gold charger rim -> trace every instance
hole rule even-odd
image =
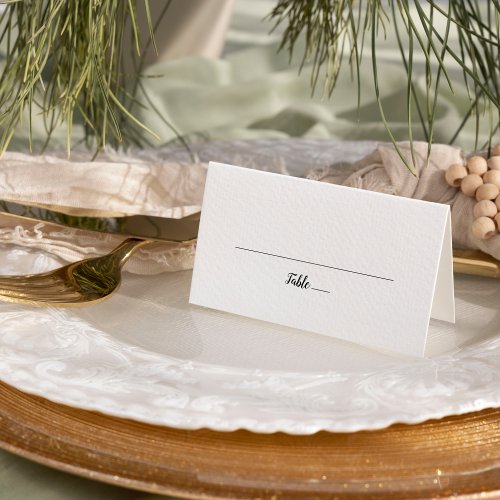
[[[186,498],[303,498],[307,495],[325,499],[339,494],[343,498],[443,498],[459,495],[463,498],[498,498],[500,494],[500,409],[492,409],[411,425],[397,424],[381,430],[350,433],[331,433],[323,431],[309,436],[296,436],[284,434],[256,434],[248,431],[218,432],[204,429],[191,431],[151,425],[69,407],[27,394],[0,382],[0,447],[34,461],[66,472],[116,485],[143,491]]]

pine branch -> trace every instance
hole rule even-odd
[[[0,41],[8,46],[5,66],[0,78],[0,155],[6,150],[15,130],[27,116],[30,125],[33,113],[42,114],[48,144],[56,128],[66,123],[68,156],[71,149],[71,132],[74,123],[82,123],[85,133],[85,142],[98,150],[108,143],[115,145],[135,143],[144,131],[154,137],[157,136],[129,110],[136,101],[135,94],[140,73],[125,74],[123,46],[128,34],[132,31],[136,56],[140,55],[141,38],[136,19],[138,0],[25,0],[7,2],[7,6],[0,16]],[[147,39],[155,46],[153,37],[154,33],[148,0],[141,0],[141,7],[145,9],[148,23]],[[29,126],[29,137],[31,149],[31,126]]]
[[[371,42],[374,95],[379,107],[381,119],[392,142],[396,145],[396,141],[386,117],[384,106],[380,96],[383,92],[378,74],[377,54],[381,41],[380,31],[387,35],[390,29],[394,31],[407,79],[407,96],[408,136],[411,142],[414,135],[412,109],[416,108],[423,134],[430,146],[433,142],[438,99],[444,82],[453,93],[458,81],[453,81],[448,70],[451,62],[462,69],[462,81],[468,89],[471,105],[451,141],[452,143],[470,118],[476,118],[476,148],[478,147],[479,131],[483,116],[494,116],[489,120],[488,143],[499,129],[500,117],[500,1],[456,0],[449,2],[447,7],[435,0],[365,0],[279,0],[269,17],[275,22],[275,26],[286,24],[280,48],[287,51],[292,58],[301,37],[306,39],[301,68],[307,63],[312,64],[311,85],[314,93],[320,78],[320,70],[324,68],[324,89],[330,98],[339,77],[343,62],[346,57],[358,88],[357,104],[360,105],[360,85],[359,74],[364,46]],[[426,74],[425,111],[421,106],[415,88],[413,62],[419,55],[424,57]],[[442,15],[446,21],[446,29],[441,33],[436,27],[436,19]],[[454,29],[458,38],[458,47],[454,47],[450,41],[450,34]],[[383,7],[389,7],[390,19]],[[407,164],[408,169],[413,172],[413,166]],[[344,46],[351,48],[344,52]]]

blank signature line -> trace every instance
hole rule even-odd
[[[373,278],[394,282],[394,279],[360,272],[342,268],[327,265],[308,261],[285,256],[252,249],[236,246],[235,245],[235,249],[246,251],[269,256],[287,260],[299,262],[313,265],[325,268],[332,269],[339,271],[346,272],[363,276]],[[319,291],[326,291],[317,289]]]

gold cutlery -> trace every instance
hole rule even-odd
[[[22,275],[0,276],[0,300],[35,305],[42,305],[63,307],[84,305],[99,302],[111,296],[118,288],[121,282],[121,271],[124,264],[137,249],[156,241],[176,243],[183,245],[192,245],[196,241],[198,213],[194,215],[186,221],[188,230],[181,223],[183,219],[177,220],[154,218],[147,217],[149,221],[155,219],[148,232],[146,224],[141,229],[141,237],[128,237],[113,250],[107,254],[99,257],[85,259],[48,272],[28,275]],[[20,223],[41,221],[32,218],[2,213],[2,217]],[[45,223],[56,228],[65,229],[64,225],[51,222]],[[190,227],[191,232],[190,236],[185,236]],[[168,237],[169,231],[174,237]],[[177,234],[184,234],[180,239]],[[153,235],[148,239],[147,234]]]
[[[472,275],[493,278],[500,278],[500,261],[489,255],[478,250],[453,249],[453,268],[455,273]]]

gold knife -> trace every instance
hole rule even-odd
[[[131,236],[147,239],[163,240],[168,239],[181,240],[190,239],[198,233],[200,211],[180,219],[141,215],[118,217],[80,217],[70,216],[50,210],[9,202],[3,202],[3,206],[8,208],[8,212],[0,211],[1,216],[12,221],[17,219],[21,224],[24,219],[34,222],[44,222],[61,227],[70,227],[92,231]],[[86,224],[82,225],[83,220]]]

